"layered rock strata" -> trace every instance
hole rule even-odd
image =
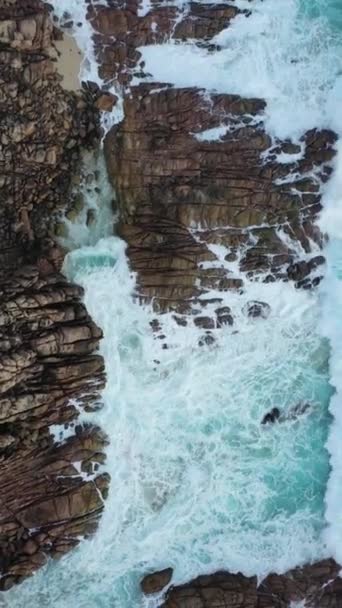
[[[124,103],[125,119],[107,136],[106,147],[108,164],[121,212],[120,234],[129,243],[128,253],[133,269],[138,272],[140,293],[144,298],[156,300],[161,308],[184,309],[185,302],[198,308],[200,298],[211,291],[242,290],[244,285],[243,277],[268,281],[293,279],[298,286],[311,287],[310,275],[324,260],[317,252],[321,243],[321,236],[314,223],[320,208],[320,183],[329,175],[335,137],[331,132],[309,132],[302,138],[303,158],[291,161],[299,149],[290,142],[273,142],[265,132],[262,120],[264,101],[225,95],[212,95],[208,101],[200,90],[156,86],[152,84],[134,87]],[[227,125],[227,132],[220,142],[205,142],[200,134],[223,123]],[[276,160],[282,152],[290,156],[287,165]],[[312,277],[315,285],[319,280],[319,273],[315,272]],[[301,260],[303,250],[308,254],[307,259]],[[222,260],[223,246],[226,254]]]
[[[296,143],[271,139],[264,127],[265,102],[260,99],[244,99],[238,96],[213,94],[194,88],[176,88],[164,83],[154,83],[146,73],[139,46],[164,42],[171,38],[175,41],[188,41],[207,47],[207,52],[221,52],[211,40],[239,14],[248,19],[248,13],[232,5],[191,2],[181,9],[161,2],[152,2],[148,11],[142,10],[137,1],[125,2],[110,0],[106,6],[90,5],[89,16],[96,31],[94,39],[102,75],[109,81],[115,79],[124,85],[124,120],[112,129],[105,140],[109,173],[116,191],[121,215],[119,233],[128,242],[128,253],[132,267],[138,274],[139,294],[142,299],[152,300],[159,310],[191,311],[200,314],[201,302],[211,290],[243,289],[245,279],[273,281],[278,279],[294,281],[299,288],[318,284],[321,276],[319,266],[325,261],[319,253],[322,237],[314,223],[320,208],[320,185],[329,177],[335,137],[332,132],[315,130],[307,133]],[[210,142],[213,129],[220,127],[221,138]],[[142,83],[132,86],[132,76],[140,76]],[[223,245],[227,254],[222,260]]]
[[[104,460],[105,437],[99,429],[76,424],[80,411],[100,406],[99,390],[104,386],[104,362],[97,352],[102,333],[90,318],[82,302],[83,289],[68,282],[60,272],[64,254],[51,238],[57,215],[73,203],[73,179],[78,174],[82,149],[95,146],[99,140],[99,119],[90,89],[78,94],[65,91],[55,70],[52,53],[53,42],[57,33],[50,18],[47,6],[38,0],[0,0],[0,372],[0,589],[7,589],[46,563],[49,556],[58,557],[77,545],[80,539],[94,532],[110,480],[99,470]]]

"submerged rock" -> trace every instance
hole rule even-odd
[[[312,409],[312,405],[308,403],[300,403],[290,408],[288,412],[283,412],[277,407],[272,408],[263,418],[261,424],[263,425],[273,423],[277,421],[284,422],[290,420],[295,420],[299,417],[303,415],[307,412]]]
[[[251,318],[260,318],[266,319],[270,315],[271,309],[270,305],[264,302],[254,301],[250,301],[244,306],[243,311],[245,315]]]
[[[225,325],[233,325],[233,317],[231,313],[231,309],[227,306],[216,308],[215,312],[217,320],[217,327],[221,327]]]
[[[280,408],[275,407],[263,417],[261,424],[263,425],[276,422],[278,420],[279,420],[281,413],[279,409]]]

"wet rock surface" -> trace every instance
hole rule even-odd
[[[192,38],[198,45],[210,47],[210,39],[228,26],[233,18],[242,13],[248,14],[248,11],[244,11],[235,6],[222,3],[212,4],[204,2],[191,2],[185,7],[177,7],[168,2],[151,0],[150,10],[144,11],[139,0],[107,0],[107,6],[91,2],[89,6],[88,15],[96,32],[95,41],[98,61],[100,65],[99,72],[105,80],[117,79],[120,84],[128,84],[134,75],[140,75],[144,73],[144,67],[138,47],[150,44],[164,43],[169,37],[179,42]]]
[[[340,569],[333,560],[324,560],[315,564],[295,569],[283,575],[271,574],[259,584],[256,577],[249,578],[239,574],[232,574],[225,572],[220,572],[207,576],[202,576],[182,586],[170,587],[159,608],[270,608],[289,607],[297,604],[313,608],[336,608],[342,604],[342,580],[337,576]]]
[[[164,2],[152,0],[145,9],[135,0],[107,0],[106,6],[89,2],[89,15],[96,32],[94,38],[100,73],[109,83],[116,79],[123,85],[124,119],[107,134],[105,146],[109,175],[116,190],[120,216],[119,233],[128,243],[127,251],[133,270],[137,271],[139,299],[153,302],[158,311],[173,310],[175,322],[185,327],[189,323],[188,314],[195,315],[194,324],[205,331],[200,346],[214,341],[211,331],[215,326],[235,324],[230,309],[218,303],[214,316],[206,315],[204,301],[211,290],[243,292],[245,281],[292,281],[298,289],[311,289],[319,284],[324,270],[324,257],[318,253],[325,240],[315,222],[321,207],[321,186],[329,179],[336,138],[334,132],[313,130],[304,134],[299,142],[273,140],[266,131],[264,124],[265,101],[261,99],[247,99],[227,94],[212,94],[194,87],[176,88],[165,82],[153,82],[153,75],[148,74],[139,47],[173,40],[179,42],[188,40],[210,52],[221,52],[211,38],[228,26],[237,15],[248,17],[248,13],[231,4],[191,2],[183,9]],[[262,608],[297,605],[328,608],[342,605],[342,589],[338,565],[331,559],[280,575],[269,575],[259,586],[256,578],[248,578],[240,574],[217,573],[168,590],[162,608]],[[267,318],[271,311],[267,302],[249,301],[242,312],[252,321]],[[212,132],[220,126],[220,138],[212,140]],[[280,420],[282,413],[277,411],[269,422]],[[305,411],[294,411],[294,418]],[[154,331],[162,332],[160,325]]]
[[[297,188],[295,175],[299,175],[298,182],[302,184],[301,172],[311,170],[317,162],[322,178],[334,153],[332,147],[335,140],[333,133],[311,133],[306,139],[305,154],[302,160],[289,165],[279,164],[270,156],[268,161],[261,158],[270,149],[271,142],[263,127],[261,114],[264,107],[263,100],[243,100],[235,96],[212,95],[208,104],[199,90],[167,88],[161,91],[153,85],[141,85],[132,89],[131,94],[125,101],[125,119],[107,136],[106,147],[109,172],[116,189],[121,213],[120,234],[129,244],[128,253],[133,269],[138,272],[141,297],[154,299],[161,308],[175,308],[186,301],[192,302],[212,290],[243,289],[242,273],[253,279],[306,281],[313,269],[316,273],[322,260],[298,261],[298,242],[309,255],[314,240],[319,245],[322,238],[314,224],[320,205],[319,185],[315,178],[308,178],[304,193]],[[195,132],[219,126],[223,114],[243,122],[220,142],[199,141]],[[221,245],[239,261],[222,261],[215,251]],[[260,116],[259,126],[248,126],[246,115]],[[318,140],[322,141],[313,159],[310,146]]]
[[[101,430],[77,425],[78,410],[99,407],[99,391],[104,383],[104,363],[96,351],[102,334],[84,309],[80,287],[68,283],[60,273],[64,254],[50,238],[59,212],[67,207],[72,197],[72,176],[78,169],[81,148],[96,145],[99,138],[97,109],[110,111],[117,99],[86,82],[80,95],[64,91],[50,57],[50,47],[57,33],[41,0],[0,0],[0,104],[2,117],[0,135],[0,588],[7,589],[45,564],[49,556],[58,558],[95,530],[110,479],[101,470],[106,439]],[[126,239],[132,268],[138,272],[140,299],[153,299],[160,310],[174,309],[178,322],[185,326],[194,304],[199,309],[199,298],[212,289],[242,291],[241,271],[254,280],[291,280],[299,287],[310,288],[320,281],[323,258],[312,251],[323,242],[314,221],[320,209],[320,186],[330,176],[335,137],[330,131],[307,133],[300,143],[271,141],[263,126],[264,101],[227,95],[204,96],[201,90],[150,82],[131,87],[132,76],[146,77],[138,46],[163,42],[168,36],[180,41],[190,38],[210,52],[220,52],[210,40],[242,12],[233,5],[192,2],[184,13],[169,3],[152,1],[145,15],[135,0],[108,0],[107,5],[89,2],[89,17],[96,30],[95,39],[101,74],[110,82],[116,78],[124,87],[124,120],[109,133],[106,143],[107,162],[121,212],[120,234]],[[258,588],[256,579],[220,572],[168,590],[163,608],[204,608],[289,606],[292,601],[305,601],[306,606],[337,607],[342,605],[339,568],[331,559],[281,576],[271,574]],[[211,328],[234,323],[229,307],[217,306],[214,319],[199,310],[196,324],[205,331],[202,344],[214,341]],[[206,131],[223,124],[227,130],[217,142],[206,139]],[[254,302],[246,313],[253,318],[267,314],[262,303]],[[228,252],[224,260],[218,259],[214,245],[224,245]],[[68,439],[59,442],[60,431],[71,431]],[[160,591],[162,585],[152,584],[151,592]],[[305,260],[298,253],[298,242],[305,253]],[[279,161],[282,154],[289,156],[286,163]]]
[[[168,568],[148,575],[147,574],[141,582],[141,588],[143,592],[147,595],[157,593],[163,590],[170,582],[172,578],[173,572],[172,568]]]
[[[103,75],[108,79],[120,79],[127,85],[124,97],[124,120],[113,128],[107,136],[105,146],[109,174],[116,190],[121,216],[119,231],[128,244],[128,253],[133,270],[137,271],[141,300],[152,300],[157,309],[179,311],[187,301],[191,310],[211,290],[243,290],[245,278],[262,281],[291,280],[300,288],[312,288],[320,283],[324,258],[316,253],[322,243],[322,235],[314,224],[321,207],[321,186],[329,177],[336,138],[333,132],[313,130],[305,134],[299,143],[271,139],[264,127],[265,102],[261,99],[248,99],[226,94],[212,94],[196,88],[178,88],[144,77],[144,67],[139,64],[138,46],[163,42],[171,38],[178,40],[195,39],[196,44],[209,44],[213,35],[225,28],[240,11],[233,6],[190,3],[185,11],[155,2],[144,16],[136,2],[110,2],[107,7],[90,7],[89,14],[97,33],[94,37]],[[221,127],[221,137],[212,142],[210,130]],[[138,68],[142,81],[132,86],[132,77]],[[222,245],[227,251],[221,260]]]
[[[65,252],[52,239],[53,228],[59,213],[67,208],[73,198],[73,177],[78,174],[82,150],[95,147],[100,138],[98,113],[89,90],[78,93],[65,91],[55,70],[51,50],[56,32],[50,19],[47,6],[38,0],[0,0],[0,379],[0,588],[6,590],[45,564],[50,555],[57,559],[78,544],[81,538],[94,532],[106,495],[109,478],[99,470],[105,459],[104,450],[107,441],[100,429],[77,425],[79,411],[100,407],[99,392],[105,381],[103,359],[97,352],[102,333],[89,316],[82,302],[83,291],[79,286],[69,283],[60,272]]]

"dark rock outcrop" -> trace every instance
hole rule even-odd
[[[98,113],[89,90],[75,94],[64,90],[50,55],[55,33],[46,5],[39,0],[0,0],[0,353],[0,589],[7,589],[43,565],[49,557],[61,556],[94,531],[102,508],[109,480],[99,469],[105,458],[106,438],[99,429],[77,425],[78,411],[100,407],[99,391],[104,385],[104,363],[97,351],[102,333],[90,318],[82,302],[82,289],[68,282],[60,273],[64,253],[53,241],[51,236],[58,213],[72,203],[73,177],[77,176],[82,150],[95,145],[99,138]],[[60,437],[65,430],[67,439]]]
[[[312,404],[305,402],[301,402],[291,407],[290,407],[288,411],[281,411],[278,407],[274,407],[268,412],[264,416],[261,422],[262,425],[272,424],[276,422],[296,421],[304,415],[312,411],[313,407]]]
[[[146,575],[141,582],[141,588],[144,594],[148,595],[158,593],[164,589],[170,582],[172,578],[173,572],[173,568],[167,568],[163,570]]]
[[[256,577],[249,578],[239,574],[233,574],[221,572],[207,576],[201,576],[187,584],[169,589],[161,608],[284,608],[289,607],[301,602],[308,608],[336,608],[342,604],[342,581],[338,574],[340,569],[333,560],[325,560],[314,564],[293,570],[283,575],[270,574],[259,586]]]
[[[181,8],[162,1],[151,0],[151,10],[145,14],[141,14],[139,0],[108,0],[107,6],[90,3],[88,14],[96,33],[94,38],[98,61],[100,66],[99,73],[106,80],[116,80],[120,83],[125,85],[129,83],[134,75],[143,74],[144,67],[138,47],[150,44],[162,43],[169,38],[180,41],[191,39],[210,48],[210,39],[224,29],[236,15],[247,12],[233,6],[220,3],[214,4],[199,2],[192,2]]]
[[[132,267],[138,274],[140,298],[154,301],[159,310],[173,309],[179,311],[187,302],[189,311],[198,308],[198,299],[211,290],[243,290],[244,282],[241,273],[254,280],[292,280],[298,287],[309,288],[318,284],[321,278],[320,267],[325,258],[313,254],[316,246],[321,244],[322,236],[314,223],[320,209],[321,185],[330,175],[336,137],[332,132],[314,130],[305,134],[299,145],[289,141],[272,140],[264,128],[263,115],[265,103],[262,99],[244,99],[237,96],[211,94],[195,88],[175,88],[165,83],[148,83],[128,87],[124,100],[124,120],[113,128],[106,138],[105,147],[109,174],[116,191],[121,214],[119,232],[128,244],[128,253]],[[90,7],[90,17],[98,33],[95,37],[101,68],[108,79],[117,78],[129,83],[139,60],[138,45],[158,43],[168,38],[196,37],[198,43],[209,43],[213,34],[224,28],[239,11],[233,6],[189,4],[186,11],[154,2],[147,15],[139,16],[137,2],[110,2],[108,7]],[[225,127],[220,139],[210,142],[210,129]],[[228,253],[222,261],[216,246],[224,246]]]
[[[304,281],[323,260],[321,256],[309,262],[298,261],[298,242],[308,254],[311,250],[310,238],[320,243],[321,237],[314,224],[320,205],[320,187],[316,178],[307,179],[305,185],[300,175],[318,164],[323,178],[333,154],[334,135],[329,132],[314,132],[303,138],[305,153],[303,159],[288,165],[278,163],[271,153],[266,161],[261,158],[273,145],[262,124],[263,101],[224,95],[212,95],[209,103],[204,99],[201,90],[166,88],[160,92],[155,85],[134,87],[125,100],[125,119],[107,135],[106,145],[107,161],[121,213],[119,230],[121,235],[129,244],[128,253],[133,269],[138,272],[141,297],[154,300],[162,308],[175,308],[186,301],[198,303],[198,297],[211,290],[244,289],[241,275],[236,273],[236,259],[240,271],[252,278]],[[229,116],[226,123],[230,128],[222,142],[208,142],[199,140],[196,133],[219,125],[223,115]],[[217,245],[225,246],[234,262],[223,263],[214,251]],[[247,117],[260,115],[260,124],[250,127]],[[233,130],[234,119],[238,125]]]

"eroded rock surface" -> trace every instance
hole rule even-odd
[[[312,288],[319,284],[323,273],[324,258],[320,253],[324,238],[315,222],[321,207],[321,188],[330,176],[336,136],[330,131],[313,130],[303,135],[299,142],[273,140],[266,131],[264,124],[265,101],[261,99],[247,99],[227,94],[214,94],[194,88],[176,88],[165,82],[153,82],[153,74],[148,74],[139,47],[169,41],[190,41],[213,53],[221,51],[211,38],[224,29],[241,11],[233,5],[190,2],[180,9],[169,2],[153,1],[143,5],[134,0],[107,0],[106,6],[90,2],[89,16],[96,31],[94,38],[102,76],[110,82],[117,79],[123,86],[124,118],[107,136],[105,145],[109,174],[116,191],[120,214],[119,233],[128,243],[127,253],[138,278],[138,294],[142,300],[153,301],[157,309],[196,314],[195,325],[208,330],[234,322],[230,308],[222,305],[215,294],[215,316],[209,316],[200,308],[210,291],[243,290],[247,281],[292,281],[297,288]],[[169,589],[161,608],[266,608],[297,605],[328,608],[342,606],[342,591],[339,567],[333,560],[328,560],[281,575],[271,575],[258,586],[257,579],[225,573],[202,577],[185,585]],[[270,312],[268,303],[250,301],[243,311],[250,318],[266,318]],[[162,327],[157,318],[151,327],[158,337]],[[176,316],[177,322],[187,326],[187,316]],[[219,126],[221,136],[214,141],[212,135]]]
[[[158,593],[164,589],[170,582],[172,578],[173,572],[172,568],[167,568],[163,570],[146,575],[141,582],[141,588],[143,592],[147,595]]]
[[[180,42],[190,38],[201,46],[211,48],[210,39],[228,26],[233,18],[242,13],[248,14],[248,11],[244,11],[235,6],[222,3],[213,4],[202,2],[190,2],[183,6],[172,6],[172,3],[155,0],[150,1],[150,10],[145,11],[138,0],[108,0],[107,5],[94,3],[90,3],[88,14],[96,33],[95,40],[100,75],[107,80],[115,79],[122,84],[128,84],[134,75],[142,75],[144,67],[138,47],[150,44],[164,43],[169,37]]]
[[[92,147],[99,140],[98,113],[91,102],[89,91],[79,94],[64,90],[61,84],[62,77],[57,74],[51,56],[55,30],[45,4],[41,2],[18,0],[14,2],[0,0],[0,103],[1,115],[0,138],[0,270],[8,271],[10,266],[15,268],[23,261],[34,259],[39,241],[50,235],[57,212],[65,208],[71,195],[72,179],[79,164],[81,147]]]
[[[240,574],[232,574],[221,572],[208,576],[202,576],[185,585],[177,587],[171,587],[161,608],[271,608],[288,607],[296,605],[305,606],[309,608],[336,608],[342,605],[342,580],[337,576],[340,569],[333,560],[325,560],[315,564],[293,570],[283,575],[270,575],[258,586],[256,577],[248,578]]]
[[[47,6],[38,0],[0,0],[0,365],[0,589],[7,589],[43,565],[49,556],[58,557],[76,545],[81,538],[93,532],[103,506],[109,479],[99,468],[104,461],[105,436],[99,429],[77,425],[78,412],[100,406],[99,390],[104,386],[104,362],[97,352],[102,333],[90,318],[82,302],[83,289],[68,282],[60,272],[64,253],[52,240],[53,225],[59,212],[68,206],[73,197],[73,177],[77,177],[82,149],[95,146],[99,139],[98,114],[89,89],[77,94],[64,91],[49,52],[56,32],[50,19]],[[67,440],[60,440],[61,431],[66,431]]]
[[[277,163],[276,156],[285,144],[272,142],[264,129],[262,121],[263,101],[226,95],[212,95],[209,102],[198,89],[159,88],[151,84],[133,88],[130,96],[125,99],[125,119],[107,136],[106,147],[110,175],[116,188],[121,213],[120,234],[129,244],[128,254],[134,270],[138,271],[140,294],[148,299],[156,298],[160,306],[174,307],[187,301],[191,303],[210,290],[243,289],[241,271],[248,276],[268,281],[279,279],[295,281],[298,286],[308,287],[312,284],[308,276],[324,262],[322,256],[312,255],[309,261],[300,261],[298,243],[307,254],[321,244],[321,236],[314,224],[320,205],[320,182],[329,174],[335,136],[330,132],[310,132],[303,138],[304,158],[285,164]],[[220,142],[208,142],[199,138],[203,131],[220,125],[225,115],[228,132]],[[225,260],[216,253],[218,245],[226,248]],[[315,168],[315,177],[301,177]],[[320,274],[315,271],[313,282],[318,283]],[[259,120],[257,125],[251,125],[251,116]]]
[[[152,3],[150,11],[143,15],[136,2],[109,1],[108,7],[90,7],[89,14],[98,33],[95,38],[104,77],[120,79],[128,86],[124,98],[124,120],[113,128],[106,140],[106,151],[109,173],[117,193],[121,217],[119,231],[128,244],[128,253],[133,269],[138,272],[140,298],[154,301],[158,309],[197,310],[200,299],[211,290],[244,289],[244,277],[262,281],[291,280],[299,287],[309,288],[319,283],[324,258],[317,254],[323,238],[315,224],[315,220],[320,209],[321,185],[330,175],[336,137],[333,132],[313,130],[305,134],[299,143],[271,139],[264,127],[265,102],[261,99],[243,99],[237,96],[212,94],[195,88],[176,88],[164,83],[145,82],[132,86],[132,75],[144,76],[144,67],[140,61],[138,46],[162,42],[170,37],[183,40],[190,38],[209,47],[212,36],[225,28],[240,11],[233,6],[190,3],[185,10],[160,3]],[[210,141],[212,130],[221,127],[221,138]],[[221,257],[224,246],[227,255]]]

